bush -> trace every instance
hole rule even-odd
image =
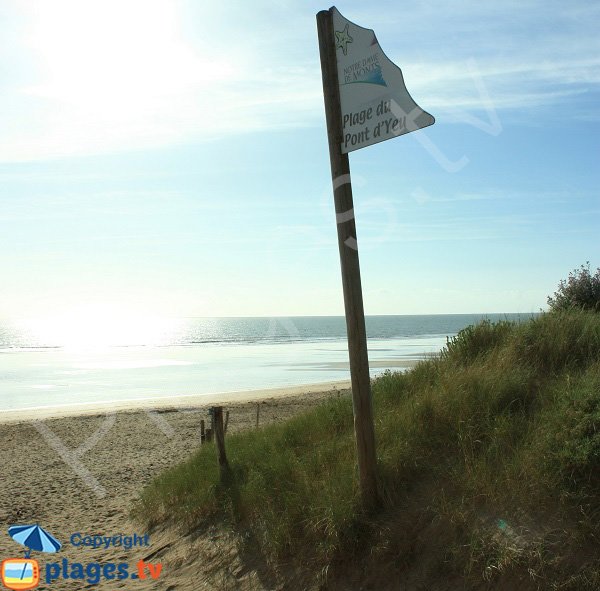
[[[558,311],[569,310],[575,308],[589,310],[600,311],[600,268],[596,268],[596,273],[592,275],[588,261],[586,266],[582,265],[579,269],[576,269],[569,274],[568,280],[561,280],[558,288],[553,297],[548,297],[547,302],[550,307],[551,311]]]

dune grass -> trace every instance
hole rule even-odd
[[[600,546],[600,313],[574,311],[540,315],[524,323],[486,322],[468,327],[448,342],[440,356],[421,362],[407,374],[387,373],[373,382],[381,508],[377,514],[364,515],[360,509],[355,458],[351,401],[347,398],[332,399],[316,409],[283,423],[229,436],[226,445],[232,473],[221,483],[212,444],[205,445],[186,462],[161,475],[143,494],[134,513],[149,524],[171,522],[186,528],[198,527],[204,520],[218,517],[240,529],[272,564],[293,559],[320,573],[335,564],[351,564],[353,556],[407,570],[420,558],[402,550],[404,560],[391,559],[415,536],[437,535],[431,524],[442,524],[447,542],[437,558],[437,565],[475,583],[522,572],[536,589],[596,589],[600,580],[598,553]]]

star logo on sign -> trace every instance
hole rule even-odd
[[[349,34],[349,24],[346,24],[344,31],[335,31],[336,43],[336,49],[341,48],[344,54],[347,55],[347,47],[348,43],[353,43],[353,38]]]

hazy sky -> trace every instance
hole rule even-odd
[[[308,1],[236,2],[104,0],[3,0],[0,7],[0,317],[61,315],[73,310],[176,315],[278,315],[343,314],[343,305],[314,14],[328,5]],[[384,52],[401,67],[411,96],[438,120],[433,127],[350,154],[366,314],[389,314],[538,311],[563,277],[586,260],[599,267],[600,200],[598,196],[600,132],[600,4],[584,1],[504,2],[341,2],[336,6],[350,20],[375,30]]]

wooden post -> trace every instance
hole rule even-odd
[[[205,443],[206,439],[205,425],[205,421],[202,419],[200,422],[200,440],[201,444]]]
[[[332,11],[320,11],[317,15],[317,24],[330,160],[333,185],[347,330],[352,389],[355,434],[361,494],[364,507],[369,510],[378,504],[375,439],[365,323],[356,232],[348,155],[341,152],[343,133]]]
[[[227,472],[229,468],[225,450],[224,424],[223,423],[223,408],[220,406],[211,408],[211,413],[214,423],[214,434],[220,471],[222,476]]]

